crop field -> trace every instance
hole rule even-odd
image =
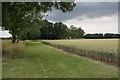
[[[2,62],[2,77],[5,78],[117,78],[118,76],[118,69],[116,66],[112,65],[110,65],[89,59],[90,58],[86,58],[79,56],[73,55],[63,51],[45,45],[40,42],[42,41],[29,41],[21,42],[14,44],[10,43],[10,41],[3,41],[3,47],[2,45],[3,50]]]
[[[118,39],[81,39],[77,40],[48,40],[46,41],[54,44],[58,44],[61,45],[74,47],[77,48],[84,50],[93,50],[106,52],[111,53],[118,54]]]
[[[50,44],[51,44],[51,45],[56,47],[59,48],[64,48],[62,49],[68,52],[76,53],[76,54],[89,57],[93,57],[93,58],[101,60],[107,62],[115,64],[117,64],[118,56],[118,39],[81,39],[77,40],[46,40],[42,41]]]

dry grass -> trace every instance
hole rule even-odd
[[[13,44],[11,41],[5,40],[7,41],[2,41],[2,55],[6,57],[15,58],[19,58],[23,57],[24,50],[25,48],[25,44],[28,42],[21,42]]]

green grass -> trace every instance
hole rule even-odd
[[[112,66],[99,62],[90,60],[90,59],[85,58],[76,56],[62,51],[58,50],[55,49],[42,44],[40,43],[42,42],[31,42],[33,43],[28,43],[25,48],[24,55],[22,58],[14,58],[4,57],[3,55],[3,59],[2,68],[3,66],[2,73],[2,77],[5,78],[41,78],[39,77],[45,78],[49,77],[50,78],[67,78],[65,77],[74,78],[109,78],[113,78],[118,77],[118,68],[114,66]]]

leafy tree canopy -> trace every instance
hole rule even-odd
[[[41,25],[42,17],[43,19],[44,13],[48,12],[46,11],[50,11],[54,8],[62,11],[63,12],[68,12],[72,11],[75,6],[75,3],[73,2],[3,2],[2,5],[3,10],[2,13],[3,11],[2,15],[3,13],[2,18],[2,28],[5,30],[9,30],[9,33],[12,34],[13,40],[13,44],[16,40],[16,38],[18,38],[22,35],[20,34],[25,34],[25,33],[30,31],[31,30],[38,29],[35,27],[39,27],[37,26]]]

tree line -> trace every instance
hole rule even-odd
[[[103,34],[101,33],[97,33],[93,34],[88,34],[84,35],[84,38],[89,39],[96,39],[109,38],[120,38],[120,34],[108,33]]]
[[[25,34],[21,35],[21,39],[23,40],[30,39],[28,40],[43,39],[76,39],[83,38],[85,33],[83,29],[80,27],[76,27],[73,25],[72,25],[68,28],[69,27],[61,22],[57,22],[53,24],[53,23],[46,20],[46,19],[44,20],[43,20],[39,28],[37,29],[35,30],[37,31],[32,32],[32,29],[31,32],[27,32],[25,36]]]

